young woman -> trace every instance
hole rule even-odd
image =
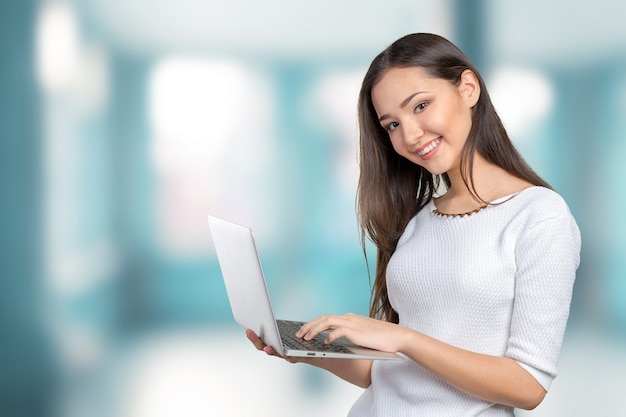
[[[492,105],[483,80],[464,54],[446,39],[432,34],[411,34],[396,41],[375,58],[365,76],[359,98],[360,147],[359,216],[364,239],[369,237],[377,247],[376,271],[369,318],[353,314],[321,316],[304,325],[296,335],[307,340],[324,330],[330,330],[328,341],[341,337],[371,348],[402,353],[404,361],[369,361],[285,358],[292,362],[305,362],[329,370],[340,377],[366,389],[350,411],[350,416],[513,416],[513,408],[533,409],[541,402],[557,373],[556,367],[565,330],[580,251],[580,232],[564,200],[524,162],[516,151]],[[277,354],[251,331],[246,334],[256,347],[271,355]]]

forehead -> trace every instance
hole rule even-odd
[[[431,76],[422,67],[409,67],[405,68],[393,68],[387,71],[373,87],[371,95],[374,102],[378,98],[393,96],[396,94],[410,94],[423,90],[424,92],[441,88],[450,87],[450,84],[445,80]]]
[[[432,93],[451,92],[455,87],[446,80],[429,75],[422,67],[407,67],[405,68],[393,68],[387,71],[373,87],[371,93],[371,100],[378,115],[389,112],[406,104],[405,102],[409,97],[418,96],[416,93]]]
[[[385,71],[379,79],[377,84],[386,80],[390,80],[407,77],[414,78],[421,78],[425,79],[428,78],[432,78],[423,67],[416,66],[412,67],[393,67]]]

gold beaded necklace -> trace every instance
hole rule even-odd
[[[488,204],[485,204],[471,211],[466,212],[462,213],[457,213],[453,214],[443,213],[437,210],[436,208],[432,210],[432,213],[439,216],[446,217],[462,217],[469,216],[478,212],[482,210],[488,206]]]

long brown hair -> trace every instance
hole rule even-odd
[[[446,80],[455,86],[459,84],[462,73],[468,69],[475,73],[480,85],[480,97],[472,111],[472,126],[461,154],[461,173],[469,172],[469,179],[463,174],[463,181],[476,198],[482,201],[474,190],[472,172],[474,155],[477,151],[488,161],[504,169],[510,173],[535,185],[551,187],[531,169],[515,149],[490,99],[483,79],[467,57],[453,44],[441,36],[425,33],[409,34],[394,42],[373,60],[364,78],[359,95],[358,112],[360,135],[360,176],[358,185],[357,204],[363,250],[367,261],[366,238],[370,239],[377,248],[375,276],[371,297],[370,316],[395,323],[400,319],[392,307],[387,294],[386,273],[387,266],[402,233],[408,222],[426,205],[430,202],[441,183],[449,187],[450,183],[446,174],[438,176],[398,155],[393,149],[387,133],[380,125],[371,97],[372,88],[392,68],[420,67],[433,77]]]

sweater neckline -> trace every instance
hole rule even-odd
[[[505,203],[506,202],[527,190],[539,187],[540,186],[531,186],[521,190],[502,197],[496,199],[473,210],[467,212],[461,213],[444,213],[439,211],[436,206],[433,199],[430,203],[432,207],[431,212],[435,215],[439,217],[448,218],[459,218],[468,217],[480,212],[489,206],[493,206]]]
[[[438,216],[443,217],[463,217],[470,216],[479,212],[489,206],[486,204],[468,212],[460,213],[456,213],[452,214],[440,212],[436,207],[432,209],[432,213],[433,213]],[[433,205],[434,207],[434,202]]]

